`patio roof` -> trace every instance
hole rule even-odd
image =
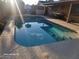
[[[55,4],[67,3],[73,3],[74,4],[79,3],[79,1],[77,0],[64,0],[56,1],[52,1],[48,0],[50,1],[39,1],[38,5],[40,3],[44,5],[52,5],[53,6]]]

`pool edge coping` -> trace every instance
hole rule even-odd
[[[77,26],[66,22],[58,19],[54,19],[45,17],[46,19],[47,20],[51,22],[55,23],[61,26],[65,27],[74,31],[79,34],[79,27]]]

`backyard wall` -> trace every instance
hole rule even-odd
[[[44,15],[45,12],[44,7],[45,6],[37,6],[36,11],[36,15]]]

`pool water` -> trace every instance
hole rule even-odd
[[[25,23],[22,23],[20,19],[16,20],[16,24],[14,25],[16,25],[15,32],[15,39],[16,43],[20,44],[21,45],[26,47],[37,46],[47,44],[61,41],[66,40],[70,40],[72,36],[73,35],[68,34],[71,33],[75,32],[71,30],[60,26],[56,24],[52,23],[48,21],[42,17],[31,16],[29,17],[24,18]]]

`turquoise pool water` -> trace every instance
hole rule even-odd
[[[69,40],[73,38],[72,37],[71,33],[75,32],[71,30],[64,27],[58,25],[50,22],[45,19],[45,18],[38,16],[30,16],[28,17],[24,17],[24,22],[26,23],[22,23],[20,19],[18,19],[20,18],[16,19],[16,23],[15,26],[16,24],[15,33],[15,39],[16,43],[17,43],[23,46],[29,47],[33,46],[37,46],[47,44],[61,41],[65,40]]]

